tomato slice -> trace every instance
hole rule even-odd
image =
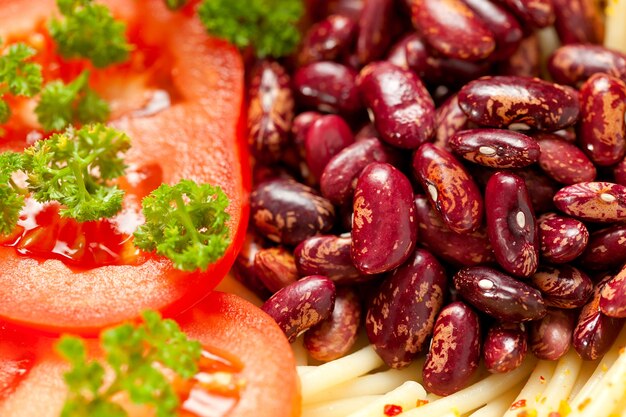
[[[228,413],[227,417],[293,417],[300,414],[300,397],[294,356],[282,332],[271,318],[250,303],[232,294],[213,292],[194,309],[177,318],[183,329],[190,337],[198,340],[210,350],[215,349],[237,358],[242,364],[241,378],[244,382],[237,405]],[[0,349],[0,415],[15,417],[59,417],[66,393],[62,377],[67,365],[51,348],[57,339],[28,335],[0,326],[0,340],[4,341]],[[132,413],[130,417],[140,417]]]
[[[229,214],[232,243],[223,258],[211,266],[207,272],[184,272],[174,269],[170,261],[159,257],[149,256],[138,265],[110,265],[84,270],[73,268],[57,259],[37,259],[18,255],[13,247],[0,247],[0,318],[19,325],[52,333],[67,331],[87,335],[97,334],[100,329],[137,316],[143,309],[161,310],[165,316],[173,316],[189,308],[206,296],[229,270],[244,239],[248,213],[247,203],[250,183],[245,137],[243,64],[238,51],[227,43],[207,37],[198,20],[186,13],[172,13],[166,9],[162,0],[109,0],[112,11],[128,21],[130,38],[139,44],[137,53],[162,57],[160,64],[167,63],[168,88],[173,98],[171,106],[153,113],[127,113],[112,122],[115,126],[127,132],[133,143],[126,162],[136,171],[158,171],[160,181],[174,183],[183,178],[220,185],[230,199]],[[49,17],[54,8],[52,0],[0,0],[0,32],[4,34],[15,25],[21,34],[41,26],[43,17]],[[94,87],[120,102],[131,101],[143,90],[109,86],[123,79],[134,70],[122,64],[94,74]],[[138,197],[150,191],[153,185],[145,190],[134,189],[125,202],[125,209],[137,210]],[[3,23],[18,15],[15,22],[5,27]],[[0,138],[0,151],[15,145],[5,146]]]

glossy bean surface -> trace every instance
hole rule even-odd
[[[591,181],[595,179],[597,173],[594,165],[580,148],[564,139],[553,134],[544,134],[536,138],[540,147],[539,164],[543,171],[556,181],[569,185],[580,182]]]
[[[540,156],[540,149],[538,143],[533,138],[518,132],[496,129],[473,129],[459,132],[450,138],[449,146],[455,153],[472,162],[489,167],[498,168],[520,168],[536,163]]]
[[[604,39],[604,26],[602,13],[596,3],[592,0],[552,0],[556,19],[554,25],[562,44],[601,44]]]
[[[626,318],[626,268],[622,267],[621,271],[617,275],[607,280],[601,291],[600,296],[599,305],[602,312],[609,317],[620,318]]]
[[[567,214],[591,222],[611,222],[622,221],[626,219],[626,187],[616,184],[605,182],[583,182],[563,188],[554,195],[554,201],[557,208]]]
[[[499,0],[512,10],[519,18],[527,24],[539,28],[543,28],[551,25],[555,19],[554,8],[551,0]]]
[[[567,265],[563,265],[558,267],[546,266],[542,266],[531,278],[531,282],[533,286],[541,291],[547,306],[565,309],[572,309],[581,307],[586,304],[593,292],[593,283],[589,277],[582,271],[574,267]]]
[[[350,126],[340,117],[336,115],[326,115],[321,117],[312,124],[308,130],[305,142],[305,159],[308,167],[315,178],[321,178],[323,170],[330,160],[343,149],[354,143],[354,136],[351,131]]]
[[[294,258],[290,251],[280,247],[268,248],[259,250],[256,255],[254,261],[254,271],[255,275],[265,286],[268,290],[274,293],[287,286],[297,281],[299,277]]]
[[[356,55],[360,64],[365,65],[372,61],[380,59],[385,53],[391,38],[391,26],[393,23],[393,17],[394,0],[369,0],[364,2],[363,8],[360,14],[358,22],[358,32],[356,44]]]
[[[330,15],[310,28],[305,35],[298,56],[298,61],[301,66],[321,61],[331,61],[335,60],[343,53],[349,49],[355,37],[357,26],[354,20],[346,16],[340,15]]]
[[[295,262],[300,275],[304,276],[313,275],[321,275],[326,276],[333,281],[337,283],[353,283],[361,280],[364,278],[352,263],[350,252],[352,241],[350,237],[342,237],[329,235],[308,238],[297,246],[294,252]]]
[[[585,250],[589,241],[589,233],[587,227],[581,222],[575,219],[558,215],[554,213],[547,213],[539,218],[538,222],[540,246],[540,254],[546,261],[556,264],[564,264],[572,261],[581,255]]]
[[[558,83],[573,86],[578,86],[594,74],[599,73],[604,73],[620,79],[626,82],[626,54],[597,45],[580,44],[562,46],[555,51],[549,59],[547,67],[553,79]]]
[[[539,321],[530,323],[529,344],[534,355],[539,359],[556,361],[566,354],[572,344],[572,336],[575,324],[575,311],[554,309],[550,308],[545,317]]]
[[[295,73],[293,81],[295,92],[299,103],[306,108],[313,109],[323,112],[350,115],[360,110],[362,106],[356,86],[356,79],[357,73],[352,69],[341,64],[327,61],[322,61],[302,67]]]
[[[540,77],[540,68],[541,54],[538,36],[536,33],[531,33],[523,39],[515,52],[505,61],[498,63],[497,67],[498,73],[502,75],[528,77]]]
[[[579,260],[582,266],[587,269],[596,271],[601,270],[608,270],[616,268],[626,263],[626,226],[622,225],[616,225],[598,230],[591,234],[588,245]]]
[[[458,132],[468,128],[468,119],[466,115],[461,109],[458,104],[458,100],[457,95],[453,95],[440,106],[436,111],[436,126],[435,144],[438,146],[450,151],[449,140]]]
[[[512,371],[521,365],[526,355],[528,349],[527,336],[525,325],[520,323],[499,323],[490,327],[484,342],[483,351],[483,356],[485,365],[488,371],[494,373],[503,373]]]

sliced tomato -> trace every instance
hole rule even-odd
[[[27,327],[54,333],[66,331],[88,335],[97,333],[100,329],[136,317],[144,309],[160,310],[167,316],[173,316],[191,307],[207,295],[229,270],[243,241],[247,221],[250,178],[244,133],[243,66],[238,50],[224,42],[209,38],[195,17],[182,13],[172,13],[165,8],[163,0],[108,0],[112,10],[128,22],[130,37],[137,46],[130,64],[122,64],[93,74],[94,87],[105,95],[119,111],[114,125],[128,133],[133,143],[126,160],[133,172],[152,172],[153,179],[138,184],[129,178],[120,184],[128,191],[124,209],[132,214],[137,212],[140,198],[161,182],[175,183],[183,178],[220,185],[229,198],[230,227],[232,243],[223,258],[209,267],[207,272],[184,272],[174,269],[170,261],[156,256],[141,257],[140,262],[85,269],[72,267],[58,259],[32,258],[18,254],[13,247],[0,246],[0,319]],[[42,27],[42,19],[47,18],[55,8],[53,0],[0,0],[0,33],[8,39],[12,29],[19,30],[18,37]],[[170,106],[152,111],[131,111],[127,105],[159,89],[165,89],[172,101]],[[158,72],[155,86],[142,82],[142,72]],[[15,148],[15,138],[4,142],[0,138],[0,149]]]
[[[223,352],[239,360],[242,366],[240,376],[243,383],[238,404],[223,417],[293,417],[300,414],[300,397],[294,357],[289,345],[283,334],[272,319],[250,303],[232,294],[213,292],[208,298],[191,311],[177,318],[182,328],[192,338],[198,340],[208,349]],[[67,368],[67,363],[60,359],[53,349],[57,339],[28,335],[0,326],[0,339],[4,342],[0,347],[0,415],[15,417],[58,417],[66,395],[62,374]],[[132,413],[130,417],[140,417]]]

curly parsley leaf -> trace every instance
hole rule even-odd
[[[89,77],[89,71],[83,71],[76,79],[67,85],[58,80],[48,83],[42,91],[40,100],[35,110],[40,123],[46,131],[62,130],[77,121],[82,124],[102,122],[107,120],[110,112],[108,103],[89,87],[88,81]]]
[[[277,57],[285,56],[294,51],[300,41],[300,32],[296,26],[304,11],[302,0],[204,0],[198,8],[198,14],[207,31],[213,35],[227,40],[241,48],[252,47],[256,52],[257,56],[262,57],[270,56]]]
[[[57,44],[59,53],[66,58],[87,58],[97,67],[101,68],[109,65],[126,61],[132,48],[126,38],[126,27],[123,22],[115,20],[106,6],[94,3],[93,0],[56,0],[59,9],[64,18],[60,20],[52,19],[49,25],[49,32]]]
[[[81,221],[91,221],[115,215],[121,208],[124,193],[116,186],[109,185],[109,181],[123,175],[125,168],[122,154],[130,148],[130,139],[124,133],[100,124],[83,126],[80,130],[69,129],[63,133],[54,135],[49,139],[39,141],[31,147],[25,150],[25,170],[28,175],[28,186],[33,198],[41,202],[56,200],[64,206],[60,211],[61,216],[71,217]]]
[[[156,250],[158,254],[165,256],[172,260],[176,268],[189,271],[199,269],[204,270],[223,255],[230,242],[229,230],[226,224],[229,218],[226,209],[230,201],[220,187],[205,184],[199,185],[189,180],[181,180],[178,184],[171,186],[163,184],[142,201],[143,213],[146,221],[135,233],[135,245],[141,249],[148,251]]]
[[[41,66],[35,63],[28,61],[37,54],[34,49],[22,43],[17,43],[9,46],[5,54],[0,57],[0,83],[2,92],[9,92],[15,95],[19,95],[28,97],[32,97],[40,91],[43,82]]]
[[[170,383],[162,372],[163,367],[170,369],[184,379],[188,379],[197,373],[197,365],[201,355],[201,346],[198,342],[189,340],[174,321],[161,319],[158,313],[149,310],[143,314],[144,323],[138,326],[126,324],[103,332],[100,339],[107,363],[114,373],[114,380],[109,384],[104,383],[104,367],[97,362],[88,360],[84,343],[78,338],[63,336],[56,349],[70,362],[73,368],[64,375],[69,394],[60,417],[90,416],[103,417],[126,417],[128,413],[113,401],[113,397],[124,391],[133,403],[154,405],[158,417],[174,416],[179,400]]]
[[[22,154],[11,152],[5,152],[0,154],[0,200],[2,203],[0,206],[0,235],[8,235],[14,230],[15,226],[19,219],[20,212],[24,206],[24,197],[20,191],[13,183],[11,179],[12,174],[22,168],[23,162]]]

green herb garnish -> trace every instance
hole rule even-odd
[[[21,96],[32,97],[40,91],[43,82],[41,66],[30,61],[36,54],[34,49],[22,43],[17,43],[9,46],[4,54],[0,58],[0,98],[7,93]],[[0,100],[0,123],[5,123],[10,117],[11,113],[10,109],[6,102]]]
[[[24,205],[24,196],[22,191],[13,182],[12,178],[13,173],[21,169],[23,164],[22,154],[11,152],[0,153],[0,201],[2,201],[0,208],[0,235],[7,235],[11,233],[19,219],[19,215]]]

